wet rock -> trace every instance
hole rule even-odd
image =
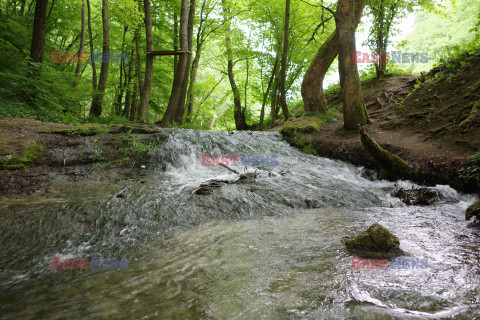
[[[470,206],[466,211],[466,216],[465,216],[467,221],[473,218],[474,217],[477,219],[475,220],[480,220],[480,200],[478,200]]]
[[[422,205],[426,206],[434,204],[438,201],[443,198],[441,194],[438,191],[431,188],[422,187],[420,188],[413,188],[411,189],[406,189],[400,188],[393,191],[391,195],[398,198],[403,202],[408,205]]]
[[[365,231],[351,238],[344,238],[343,241],[349,252],[363,258],[389,258],[404,255],[404,253],[400,248],[400,243],[398,238],[392,234],[389,230],[377,223],[375,223]]]
[[[316,200],[314,200],[306,199],[305,202],[306,204],[308,209],[315,209],[320,208],[322,207],[320,202]]]
[[[220,188],[226,184],[230,183],[232,182],[220,180],[210,180],[200,185],[200,188],[197,189],[194,193],[194,194],[199,195],[209,195],[213,193],[213,191]]]

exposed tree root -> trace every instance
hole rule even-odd
[[[469,129],[474,123],[476,121],[480,114],[480,109],[479,111],[480,105],[480,100],[479,100],[474,103],[473,104],[469,117],[459,124],[459,128],[465,131]]]
[[[375,159],[378,163],[380,168],[379,178],[384,179],[396,180],[397,179],[409,179],[413,177],[415,172],[405,161],[396,155],[390,152],[385,150],[378,145],[366,132],[363,126],[360,128],[361,140],[364,147]]]

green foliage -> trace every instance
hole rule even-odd
[[[458,171],[459,177],[465,180],[466,181],[473,181],[480,185],[480,153],[477,153],[471,157],[471,159],[472,165],[464,169]]]

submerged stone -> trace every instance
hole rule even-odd
[[[405,253],[399,248],[400,244],[399,239],[389,231],[389,230],[377,223],[375,223],[367,229],[369,230],[364,231],[352,238],[345,239],[344,243],[349,251],[353,254],[366,258],[389,258],[403,255]]]

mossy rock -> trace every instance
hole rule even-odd
[[[466,216],[465,216],[467,221],[474,217],[475,217],[478,219],[480,219],[480,200],[478,200],[470,206],[466,211]]]
[[[403,251],[399,248],[400,244],[399,239],[389,231],[389,230],[377,223],[375,223],[367,229],[369,230],[364,231],[352,238],[348,239],[344,242],[348,250],[353,254],[355,254],[361,257],[370,258],[388,258],[403,255]]]
[[[303,134],[313,134],[319,132],[324,122],[324,121],[315,117],[304,116],[306,117],[301,117],[290,121],[286,123],[281,127],[279,131],[282,135],[288,139],[293,139],[302,135]]]
[[[17,147],[24,149],[22,152],[15,152],[20,155],[7,156],[6,158],[0,159],[0,165],[8,170],[22,170],[27,168],[35,164],[40,163],[40,158],[46,148],[45,142],[41,141],[22,141],[17,143]]]

